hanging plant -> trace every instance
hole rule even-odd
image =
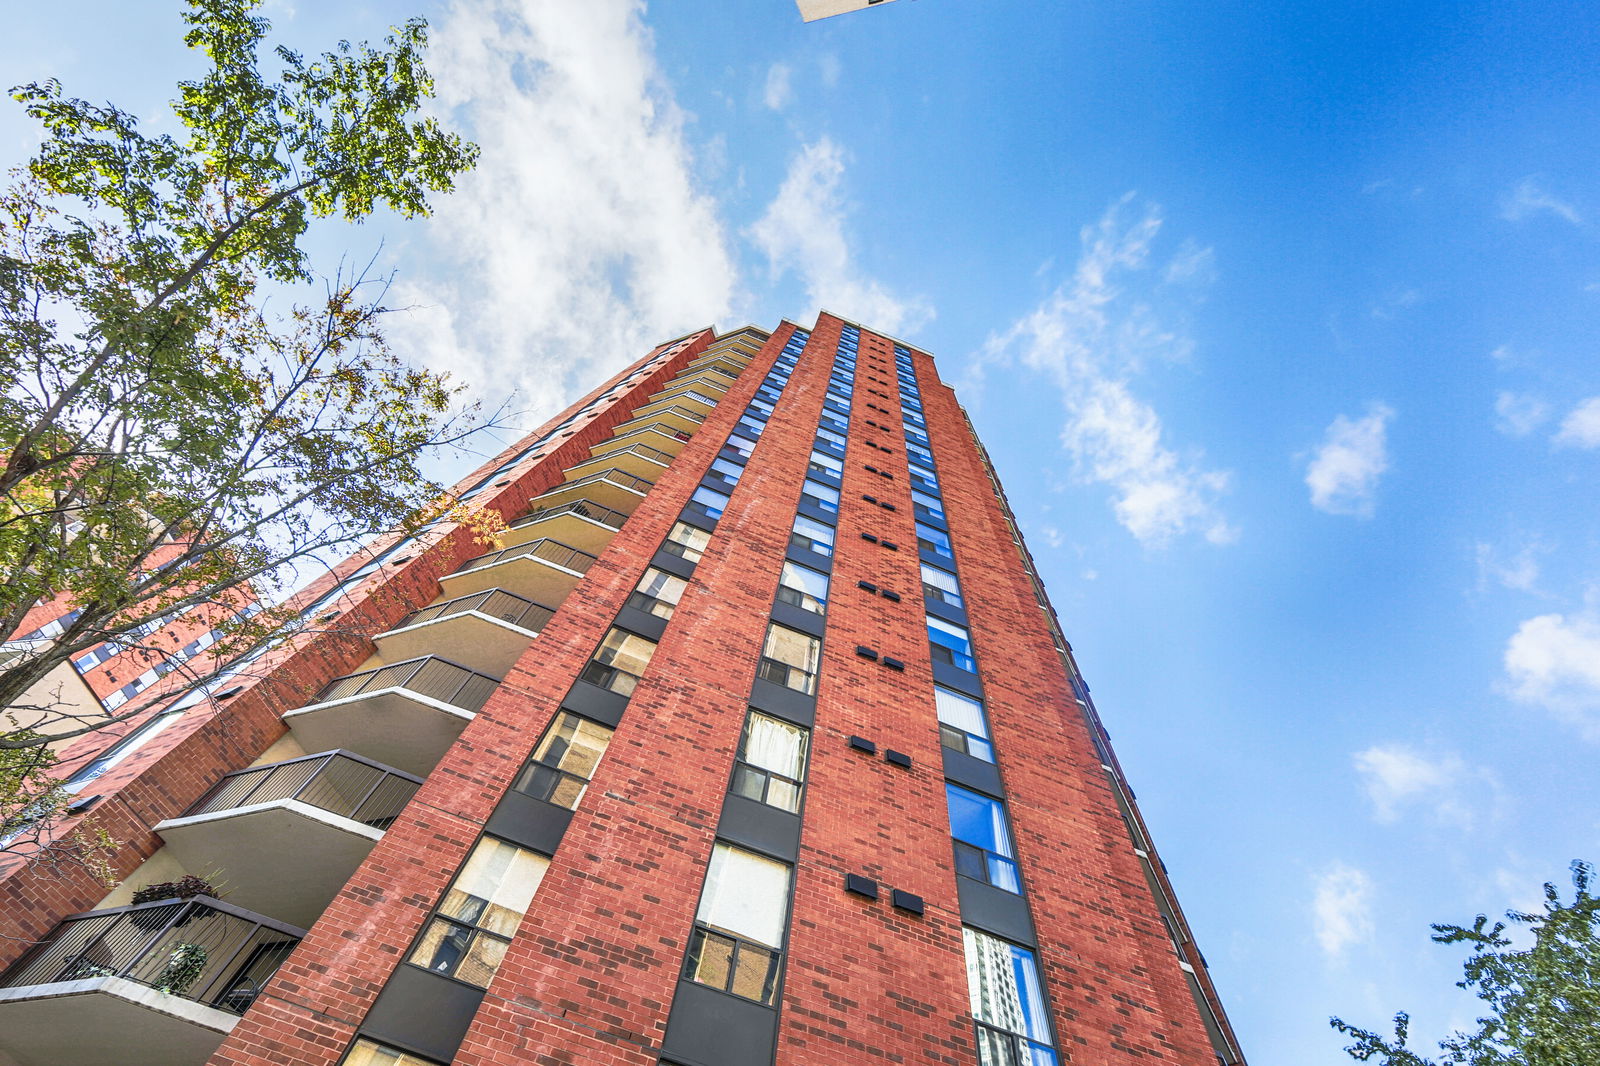
[[[191,943],[181,943],[173,950],[164,969],[155,982],[159,992],[182,996],[203,973],[208,959],[208,952],[202,945]]]
[[[219,891],[206,879],[191,874],[176,881],[154,883],[137,889],[133,894],[132,903],[136,905],[167,900],[187,900],[199,896],[217,897]],[[145,911],[134,913],[132,917],[135,924],[144,929],[154,929],[164,925],[171,916],[171,912],[165,908],[151,908]],[[180,915],[175,925],[185,925],[192,915],[185,913]]]

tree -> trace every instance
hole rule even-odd
[[[462,439],[483,418],[442,375],[406,366],[387,349],[382,332],[384,282],[341,267],[321,278],[312,269],[301,241],[318,217],[360,222],[382,208],[417,217],[475,161],[477,149],[421,112],[434,87],[423,62],[427,24],[413,18],[376,48],[345,42],[313,61],[279,47],[275,73],[263,73],[257,52],[270,28],[250,0],[189,0],[186,42],[210,59],[203,78],[179,83],[174,108],[183,136],[148,135],[126,110],[69,97],[55,80],[20,86],[12,94],[43,127],[44,143],[0,198],[0,636],[17,633],[31,610],[56,601],[75,611],[62,633],[0,655],[0,752],[26,753],[0,762],[0,798],[32,819],[51,796],[42,746],[106,727],[138,712],[140,706],[81,716],[38,692],[51,671],[103,643],[154,659],[172,655],[149,634],[185,612],[200,612],[222,635],[210,652],[183,665],[193,681],[291,632],[299,618],[279,603],[306,575],[382,531],[412,528],[449,505],[421,466],[432,447]],[[18,785],[18,767],[28,767],[34,785]]]
[[[1507,911],[1507,918],[1532,936],[1532,946],[1517,951],[1502,921],[1489,928],[1487,917],[1479,915],[1471,928],[1452,925],[1433,925],[1435,943],[1467,943],[1473,949],[1457,987],[1471,990],[1490,1007],[1475,1033],[1456,1033],[1440,1042],[1441,1060],[1425,1058],[1408,1047],[1409,1016],[1403,1012],[1395,1015],[1393,1040],[1333,1018],[1331,1025],[1356,1041],[1345,1050],[1357,1061],[1377,1061],[1389,1066],[1434,1066],[1435,1062],[1473,1066],[1592,1066],[1600,1061],[1600,898],[1589,893],[1595,867],[1579,860],[1572,863],[1573,900],[1565,903],[1553,883],[1544,884],[1545,901],[1543,914]]]

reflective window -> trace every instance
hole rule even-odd
[[[825,613],[829,581],[828,575],[786,560],[782,569],[777,599],[809,611],[820,614]]]
[[[993,763],[994,756],[983,706],[980,701],[937,685],[935,691],[942,746]]]
[[[435,1066],[433,1060],[426,1059],[376,1043],[363,1038],[357,1040],[342,1061],[342,1066]]]
[[[1001,802],[947,782],[947,801],[952,835],[955,840],[956,872],[1013,893],[1021,892],[1005,810]]]
[[[614,626],[607,634],[596,653],[581,675],[583,680],[626,696],[632,694],[640,677],[648,665],[656,647],[656,642]]]
[[[790,866],[735,846],[718,842],[714,848],[696,920],[696,926],[686,961],[685,978],[762,1003],[773,1002],[789,897]]]
[[[773,623],[768,629],[758,674],[767,680],[807,694],[814,694],[816,687],[816,678],[820,657],[820,639]]]
[[[819,426],[817,434],[819,438],[837,446],[841,451],[845,448],[847,440],[845,436],[830,429],[824,426]]]
[[[928,551],[940,557],[953,560],[953,553],[949,536],[944,532],[924,523],[918,522],[915,525],[919,549]]]
[[[913,486],[911,495],[913,500],[914,508],[919,516],[932,518],[944,523],[945,517],[942,501],[937,495],[926,492]]]
[[[491,837],[481,838],[440,904],[408,961],[418,966],[483,988],[488,986],[549,865],[549,858]]]
[[[929,615],[927,619],[932,655],[935,662],[945,662],[967,671],[976,672],[969,631],[965,628]]]
[[[843,464],[841,460],[820,451],[814,450],[811,452],[809,467],[812,472],[819,473],[836,478],[842,477]]]
[[[674,525],[661,549],[683,558],[690,562],[697,562],[702,556],[711,536],[708,532],[680,521]]]
[[[790,540],[791,545],[826,556],[832,554],[835,533],[833,527],[799,514],[795,519]]]
[[[1058,1060],[1052,1048],[1051,1030],[1036,961],[1033,952],[966,926],[963,931],[971,1011],[976,1021],[980,1066],[1055,1066]]]
[[[736,433],[727,438],[726,446],[738,453],[741,457],[748,459],[751,455],[756,442],[752,438]]]
[[[830,514],[838,514],[840,495],[837,490],[809,478],[804,481],[802,491],[802,500],[809,503]]]
[[[714,520],[720,518],[729,501],[727,495],[703,486],[696,489],[691,498],[689,505],[689,509],[699,512]]]
[[[606,749],[613,733],[611,728],[563,711],[550,726],[514,786],[519,792],[571,809],[575,808]]]
[[[687,580],[651,566],[645,572],[635,591],[627,601],[627,605],[665,619],[670,619],[687,585]]]
[[[744,471],[743,465],[724,458],[716,458],[711,465],[711,471],[721,476],[726,480],[736,484]]]
[[[791,812],[798,812],[807,756],[808,731],[803,728],[752,710],[747,719],[735,768],[731,792]]]

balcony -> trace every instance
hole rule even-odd
[[[644,497],[654,483],[617,466],[554,486],[530,501],[530,506],[535,509],[553,506],[576,499],[590,499],[604,506],[630,513]]]
[[[695,389],[710,397],[720,400],[734,381],[734,376],[717,367],[706,367],[699,370],[686,370],[670,381],[655,395],[664,395],[671,392],[686,389]]]
[[[539,508],[513,523],[499,539],[508,546],[526,544],[545,537],[592,553],[602,550],[627,520],[628,514],[608,508],[589,500],[577,500],[551,507]]]
[[[637,443],[630,446],[622,446],[601,453],[588,460],[568,468],[565,472],[568,478],[575,479],[603,472],[608,469],[619,469],[632,475],[648,479],[652,481],[664,471],[675,456],[671,453],[642,443]]]
[[[209,793],[180,817],[163,821],[154,828],[186,869],[224,871],[230,902],[305,927],[314,923],[418,788],[420,779],[345,751],[332,751],[243,770],[224,776]]]
[[[674,455],[681,451],[684,443],[691,439],[692,432],[662,423],[637,424],[640,420],[632,419],[626,431],[619,430],[613,437],[591,447],[591,454],[595,455],[640,443],[662,450]]]
[[[305,933],[300,929],[215,899],[202,896],[85,913],[67,918],[47,940],[0,978],[0,1050],[21,1066],[124,1066],[146,1063],[168,1066],[203,1066]]]
[[[739,349],[730,347],[708,352],[689,363],[687,368],[696,370],[706,367],[720,367],[735,377],[748,366],[752,354]]]
[[[440,583],[446,594],[457,597],[498,587],[537,602],[559,605],[592,565],[596,556],[549,538],[542,538],[531,542],[506,548],[467,560],[457,571],[441,578]]]
[[[306,706],[284,713],[283,720],[305,748],[312,751],[349,750],[406,773],[426,776],[499,684],[499,680],[432,655],[339,678],[329,684]]]
[[[631,418],[617,427],[615,436],[620,437],[640,427],[653,424],[660,424],[678,432],[692,434],[697,431],[704,419],[702,415],[686,406],[653,404],[648,406],[649,413],[641,414],[646,408],[637,409]]]
[[[408,615],[392,629],[374,637],[378,659],[386,664],[432,654],[490,674],[502,676],[525,650],[554,613],[554,609],[497,588],[432,604]]]
[[[682,387],[674,389],[669,387],[652,395],[647,403],[633,411],[637,418],[663,410],[668,410],[675,405],[680,405],[704,418],[717,405],[718,397],[705,393]]]

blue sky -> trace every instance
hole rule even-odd
[[[935,354],[988,443],[1253,1063],[1346,1063],[1328,1014],[1376,1025],[1406,1007],[1424,1036],[1470,1022],[1475,1004],[1452,987],[1459,956],[1428,943],[1428,924],[1532,903],[1573,857],[1600,858],[1595,758],[1600,740],[1600,359],[1600,66],[1600,14],[1584,3],[1230,3],[905,0],[806,26],[788,0],[635,4],[604,0],[477,0],[395,7],[331,1],[268,11],[296,47],[376,35],[403,10],[431,18],[442,103],[485,146],[481,171],[427,223],[320,231],[322,252],[373,255],[397,272],[397,346],[493,395],[514,389],[527,426],[654,342],[696,326],[807,320],[819,306],[908,338]],[[14,11],[0,60],[10,82],[49,76],[156,118],[176,73],[193,67],[160,5],[65,4]],[[30,131],[14,112],[0,116],[0,159],[24,159]]]

